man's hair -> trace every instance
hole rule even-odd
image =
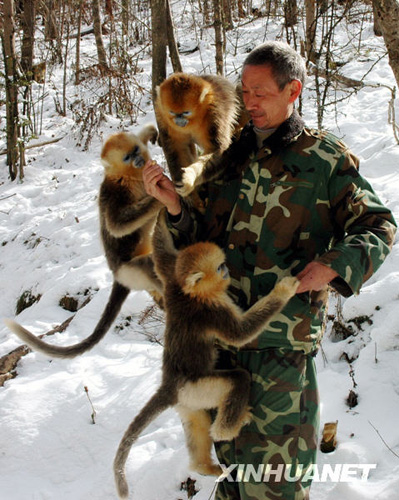
[[[263,66],[267,66],[271,67],[273,75],[281,91],[287,84],[293,80],[299,80],[304,85],[306,78],[306,67],[303,58],[292,48],[287,43],[276,41],[270,41],[258,46],[249,53],[244,62],[244,68],[246,65]]]

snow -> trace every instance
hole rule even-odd
[[[111,465],[119,442],[130,421],[154,391],[159,383],[162,347],[149,339],[145,326],[138,324],[142,311],[153,302],[145,292],[131,292],[116,323],[101,343],[83,356],[70,360],[52,360],[33,352],[22,358],[18,366],[18,376],[0,388],[0,500],[101,500],[116,498]],[[87,290],[93,299],[78,312],[66,331],[46,339],[60,345],[69,345],[88,335],[92,330],[107,300],[112,279],[104,258],[98,231],[97,196],[103,173],[99,158],[101,134],[95,135],[88,151],[79,150],[71,116],[61,117],[54,112],[54,88],[61,89],[62,67],[54,67],[44,107],[43,134],[37,141],[64,136],[60,142],[27,151],[28,164],[23,183],[9,182],[4,156],[0,156],[0,318],[14,317],[17,300],[26,289],[41,299],[18,315],[18,320],[38,335],[63,322],[72,314],[59,307],[59,301],[66,293],[84,300]],[[320,385],[321,423],[338,420],[338,446],[334,454],[318,454],[318,464],[376,464],[367,481],[341,482],[314,482],[311,496],[320,500],[397,499],[399,484],[399,324],[399,245],[397,239],[393,250],[381,268],[365,285],[359,295],[342,301],[342,314],[346,321],[366,314],[372,320],[354,328],[355,336],[337,342],[331,336],[332,320],[328,325],[321,353],[316,358]],[[341,137],[361,159],[361,172],[371,183],[380,197],[399,220],[399,149],[387,120],[390,91],[385,87],[366,86],[345,102],[327,110],[325,126]],[[187,498],[180,484],[189,477],[196,480],[197,500],[211,499],[215,478],[199,476],[189,470],[182,427],[174,410],[168,410],[147,428],[132,450],[127,463],[127,477],[134,499],[156,500]],[[265,38],[261,19],[258,24],[241,28],[237,54],[227,59],[227,73],[233,79],[249,47]],[[186,71],[214,71],[214,50],[211,31],[204,31],[199,51],[181,58]],[[148,92],[141,103],[144,112],[133,126],[109,116],[100,131],[104,137],[124,125],[134,132],[154,119],[149,97],[150,85],[148,73],[139,75]],[[362,43],[372,51],[368,58],[353,57],[343,72],[359,79],[384,50],[381,40],[373,37],[369,28]],[[368,73],[367,82],[394,86],[395,82],[386,57]],[[0,323],[0,357],[19,346],[19,340]],[[304,115],[309,125],[317,126],[310,78],[304,96]],[[195,41],[189,26],[190,17],[183,17],[177,32],[183,46],[191,46]],[[350,410],[344,401],[352,388],[358,393],[360,403]],[[93,53],[94,39],[86,36],[82,42],[87,55]],[[158,336],[162,335],[162,322],[153,322],[148,328]],[[160,148],[153,146],[152,153],[157,162],[163,162]],[[68,87],[70,101],[77,97],[72,82]],[[333,296],[328,313],[334,314],[337,300]],[[149,54],[140,64],[147,71],[150,66]],[[280,27],[269,27],[271,37],[276,36]],[[94,425],[91,416],[93,412],[88,395],[96,412]]]

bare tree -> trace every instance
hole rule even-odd
[[[27,79],[31,80],[33,76],[32,71],[34,52],[35,26],[36,11],[35,6],[35,0],[23,0],[23,10],[21,16],[21,25],[23,32],[21,51],[21,66]]]
[[[389,59],[389,63],[391,67],[398,85],[399,87],[399,29],[398,31],[399,23],[399,1],[395,0],[373,0],[374,12],[378,19],[378,25],[381,30],[388,53]]]
[[[165,41],[167,38],[167,32],[165,12],[165,0],[151,0],[151,15],[152,37],[152,88],[153,96],[155,97],[156,88],[166,77],[166,58],[167,54]]]
[[[100,68],[104,69],[108,69],[108,64],[102,36],[101,10],[100,9],[100,0],[92,0],[93,24],[97,50],[99,64]]]
[[[166,59],[167,53],[166,49],[168,44],[173,70],[176,71],[182,71],[180,60],[174,35],[173,22],[170,9],[169,0],[151,0],[152,37],[152,89],[154,97],[156,88],[166,77]]]
[[[232,12],[233,8],[232,7],[231,0],[222,0],[223,6],[223,11],[222,9],[223,17],[223,25],[224,29],[229,30],[233,28],[233,23]]]
[[[182,67],[175,39],[174,32],[173,20],[169,0],[165,0],[166,18],[167,40],[168,40],[169,52],[172,65],[174,72],[182,72]]]
[[[123,36],[128,37],[129,35],[129,28],[130,8],[130,1],[128,0],[122,0],[121,3],[121,8],[122,12],[121,16],[122,28],[122,32]]]
[[[284,3],[284,8],[285,22],[287,27],[291,27],[295,26],[298,22],[298,9],[296,0],[286,0]]]
[[[215,57],[216,61],[216,70],[218,74],[223,75],[224,73],[224,49],[223,45],[222,22],[222,0],[213,0],[214,16],[215,43],[216,49],[216,53]]]
[[[14,0],[4,0],[3,5],[3,10],[1,35],[5,67],[6,106],[6,112],[7,120],[6,124],[7,130],[7,162],[9,169],[11,180],[15,180],[19,171],[19,177],[23,179],[23,165],[18,165],[19,157],[18,143],[19,133],[18,96],[17,58],[15,51],[15,33]]]
[[[305,18],[306,26],[306,52],[307,60],[315,64],[315,48],[316,26],[316,9],[315,0],[305,0],[305,12],[306,20]]]
[[[77,32],[75,52],[76,56],[75,61],[75,85],[78,85],[80,81],[80,44],[81,34],[82,16],[83,4],[83,0],[79,0],[78,5],[77,28]]]

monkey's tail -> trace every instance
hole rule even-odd
[[[169,392],[161,386],[155,394],[147,403],[131,423],[125,433],[119,445],[114,461],[114,474],[117,491],[120,499],[127,499],[129,492],[125,474],[125,464],[132,446],[139,437],[142,432],[153,420],[174,403],[172,396],[167,394]]]
[[[100,319],[91,335],[82,341],[74,345],[65,347],[48,344],[13,320],[8,319],[4,319],[5,324],[12,331],[25,343],[30,347],[35,350],[51,357],[68,358],[72,358],[89,350],[97,344],[105,335],[116,318],[120,310],[122,305],[129,294],[130,290],[117,282],[115,280],[106,306]]]

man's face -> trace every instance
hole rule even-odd
[[[242,74],[242,88],[244,104],[251,117],[253,123],[257,128],[265,130],[278,127],[290,116],[293,110],[293,104],[300,93],[302,85],[299,80],[292,80],[281,91],[274,78],[270,66],[263,66],[245,65]]]

